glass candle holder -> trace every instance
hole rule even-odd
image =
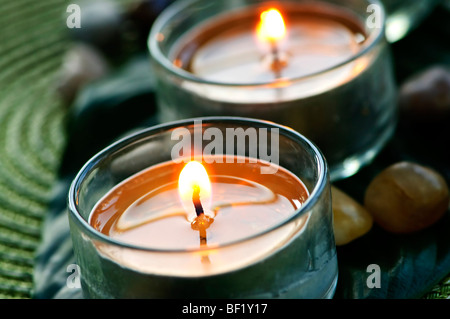
[[[149,37],[149,48],[157,77],[157,98],[161,122],[204,116],[240,116],[268,120],[291,127],[314,142],[322,151],[327,159],[332,181],[351,176],[375,157],[393,133],[397,121],[396,100],[396,87],[394,79],[389,48],[384,36],[385,15],[381,3],[375,0],[324,0],[311,2],[306,0],[272,2],[255,0],[231,1],[213,1],[189,0],[176,3],[164,11],[154,24]],[[285,15],[287,36],[280,44],[280,51],[276,59],[282,64],[280,77],[271,78],[267,61],[271,59],[266,47],[252,38],[259,13],[270,5],[276,6]],[[376,26],[366,23],[369,18],[368,7],[376,3],[378,12]],[[255,55],[262,51],[262,58],[252,56],[248,51]],[[230,34],[220,32],[231,28]],[[333,37],[344,34],[343,39]],[[246,63],[254,63],[245,68]]]
[[[386,36],[389,42],[394,42],[398,41],[403,38],[421,22],[435,7],[441,0],[383,0],[387,13],[387,21]]]
[[[85,164],[72,183],[68,199],[70,228],[76,259],[80,269],[82,287],[84,296],[88,298],[331,298],[335,290],[338,272],[336,252],[333,232],[329,176],[326,161],[317,147],[304,137],[291,129],[270,122],[241,118],[222,117],[185,120],[161,125],[136,133],[117,142],[102,151]],[[176,242],[177,247],[163,248],[149,244],[132,243],[106,235],[91,224],[93,209],[106,203],[107,195],[119,185],[125,185],[145,170],[173,160],[173,150],[179,142],[173,138],[175,132],[182,130],[187,134],[206,134],[211,127],[218,134],[227,134],[231,129],[264,132],[265,137],[259,139],[257,149],[266,147],[271,152],[279,152],[278,171],[271,177],[275,179],[280,172],[288,172],[302,182],[309,195],[300,207],[292,210],[280,220],[247,236],[206,246],[182,248],[184,241]],[[238,223],[234,226],[220,225],[223,221],[217,216],[213,225],[224,228],[224,234],[235,234]],[[256,144],[248,143],[238,153],[250,159]],[[216,155],[235,156],[236,149],[225,147],[228,142],[223,138],[223,152],[217,151]],[[157,211],[179,200],[173,197],[173,201],[163,201],[168,205],[148,206]],[[235,194],[225,192],[220,200],[230,202]],[[292,186],[278,184],[274,189],[285,188],[295,192],[300,190]],[[253,171],[247,173],[261,180],[267,179]],[[252,198],[252,193],[240,192],[240,196]],[[204,150],[210,141],[206,137],[203,141]],[[260,204],[258,211],[263,213],[265,204]],[[206,257],[209,261],[206,266],[202,263]],[[238,205],[233,204],[230,209],[234,210]],[[258,217],[260,222],[265,217]],[[146,237],[153,235],[147,232]]]

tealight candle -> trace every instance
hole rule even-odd
[[[187,164],[169,161],[152,167],[124,181],[110,191],[94,208],[90,218],[90,223],[94,228],[111,237],[126,243],[157,249],[187,249],[204,248],[197,254],[193,254],[190,264],[174,258],[169,262],[162,260],[164,267],[155,266],[155,259],[146,265],[145,261],[135,266],[162,275],[195,276],[210,275],[236,269],[268,254],[285,243],[307,223],[308,216],[301,217],[298,222],[267,240],[253,243],[248,245],[242,255],[236,254],[225,257],[214,252],[215,247],[250,237],[283,222],[293,215],[304,203],[308,197],[308,193],[302,182],[294,175],[280,167],[276,174],[264,175],[259,174],[261,163],[250,163],[244,158],[234,158],[230,160],[217,162],[213,156],[208,159],[209,164],[192,161]],[[180,173],[179,184],[173,177]],[[207,171],[215,173],[208,176]]]
[[[329,177],[326,163],[321,153],[312,143],[291,129],[268,122],[239,118],[203,118],[200,124],[193,120],[170,123],[148,129],[117,142],[100,153],[87,163],[74,180],[69,194],[70,222],[75,254],[80,267],[83,292],[86,297],[104,298],[330,298],[334,293],[337,277],[337,264],[332,222]],[[212,154],[206,154],[208,137],[204,139],[200,150],[195,147],[192,156],[183,155],[173,160],[173,149],[178,146],[174,134],[179,128],[194,135],[200,131],[202,135],[210,129],[223,134],[223,146],[228,145],[227,133],[231,129],[242,130],[248,134],[252,129],[265,130],[264,137],[258,140],[257,148],[279,152],[279,163],[266,161],[261,151],[256,157],[252,157],[255,145],[246,143],[244,152],[235,153],[235,148],[225,148]]]
[[[218,17],[214,21],[199,27],[183,38],[174,47],[171,59],[174,65],[181,68],[206,81],[226,83],[249,84],[257,83],[278,82],[278,89],[286,86],[285,81],[292,78],[309,75],[340,64],[359,52],[366,38],[364,29],[357,20],[338,12],[334,15],[324,12],[307,11],[299,5],[284,6],[283,15],[275,7],[261,12],[260,17],[254,17],[254,13],[259,11],[255,8]],[[323,91],[327,88],[311,86],[301,92],[296,92],[288,87],[283,89],[268,91],[266,95],[257,97],[259,102],[277,99],[279,94],[283,100],[298,98],[300,93],[306,96],[313,94],[316,90]],[[357,64],[352,64],[336,73],[337,78],[346,79],[361,66]],[[222,96],[221,99],[231,101],[238,98],[234,96]],[[332,88],[339,81],[335,78],[328,82]],[[285,23],[289,26],[288,30]]]
[[[161,122],[207,115],[226,115],[251,117],[269,120],[291,127],[316,143],[324,153],[330,166],[332,180],[347,177],[372,160],[393,133],[396,120],[396,89],[389,52],[384,36],[384,12],[380,2],[366,0],[348,1],[282,1],[274,2],[250,0],[240,2],[191,0],[179,2],[164,11],[154,24],[149,39],[149,46],[158,79],[157,95]],[[378,4],[377,18],[382,22],[372,27],[365,23],[369,17],[368,8],[369,4]]]

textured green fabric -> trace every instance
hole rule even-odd
[[[0,0],[0,298],[28,298],[32,297],[34,255],[41,239],[41,228],[52,193],[52,189],[57,177],[57,172],[66,141],[65,124],[66,108],[55,91],[58,72],[65,52],[70,45],[66,23],[68,5],[72,3],[82,3],[66,0]],[[124,5],[133,2],[132,0],[115,0]]]
[[[26,0],[15,1],[0,0],[0,298],[27,298],[31,297],[34,252],[40,240],[41,225],[51,193],[51,189],[56,177],[56,173],[65,141],[64,128],[64,118],[65,110],[54,93],[53,89],[56,71],[61,63],[61,57],[65,49],[63,14],[66,6],[63,0],[48,0],[44,1]]]
[[[423,297],[426,299],[450,299],[450,275],[449,275],[437,285],[428,293]]]

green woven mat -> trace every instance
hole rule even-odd
[[[0,0],[0,298],[28,298],[32,297],[34,256],[41,239],[41,225],[45,216],[66,140],[64,124],[66,109],[55,93],[54,89],[63,56],[70,43],[67,38],[66,11],[68,5],[77,2],[66,0]],[[129,3],[133,0],[116,0],[121,3]]]
[[[69,0],[0,0],[0,298],[28,298],[32,297],[34,255],[41,238],[41,225],[45,216],[53,185],[57,178],[56,174],[65,143],[64,117],[67,111],[53,91],[57,72],[61,64],[62,56],[68,45],[64,17]],[[432,291],[424,298],[448,298],[450,290],[450,276]]]
[[[54,86],[55,74],[61,63],[61,56],[65,49],[65,45],[62,21],[65,6],[63,0],[49,0],[45,1],[25,0],[18,1],[0,0],[0,298],[27,298],[31,297],[34,252],[40,242],[40,229],[51,194],[51,189],[56,177],[56,172],[65,141],[63,122],[65,111],[51,88]]]
[[[437,285],[427,294],[424,297],[424,299],[450,299],[450,275],[444,279]]]

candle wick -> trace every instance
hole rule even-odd
[[[200,199],[200,188],[198,185],[194,185],[193,188],[193,194],[192,198],[196,213],[197,217],[205,213],[204,212]]]
[[[279,56],[278,47],[275,41],[271,41],[271,51],[273,60],[272,63],[272,70],[274,71],[276,79],[281,77],[281,71],[279,66],[280,64],[280,60]]]
[[[206,233],[206,229],[210,226],[214,219],[210,217],[205,215],[200,199],[200,187],[197,185],[193,185],[193,194],[192,198],[197,216],[195,220],[191,224],[192,229],[199,231],[200,243],[203,246],[207,244]]]
[[[206,246],[207,244],[207,238],[206,231],[205,229],[201,229],[199,230],[200,244],[202,246]]]
[[[193,222],[191,223],[191,227],[195,230],[199,230],[201,234],[199,235],[205,234],[203,237],[206,237],[206,231],[205,230],[213,223],[214,219],[206,215],[201,204],[200,197],[200,189],[197,184],[193,188],[193,195],[192,197],[195,209],[197,216]]]
[[[199,232],[200,246],[203,247],[207,246],[207,235],[206,230],[214,220],[204,214],[204,211],[200,199],[200,187],[197,185],[193,185],[193,195],[192,197],[197,217],[192,223],[191,226],[194,230],[198,230]],[[210,262],[208,255],[201,257],[202,263],[209,264]]]
[[[271,49],[271,53],[272,59],[271,64],[271,68],[275,75],[275,78],[278,79],[282,77],[281,74],[282,69],[286,66],[286,61],[281,60],[280,54],[277,43],[276,41],[270,41]]]

